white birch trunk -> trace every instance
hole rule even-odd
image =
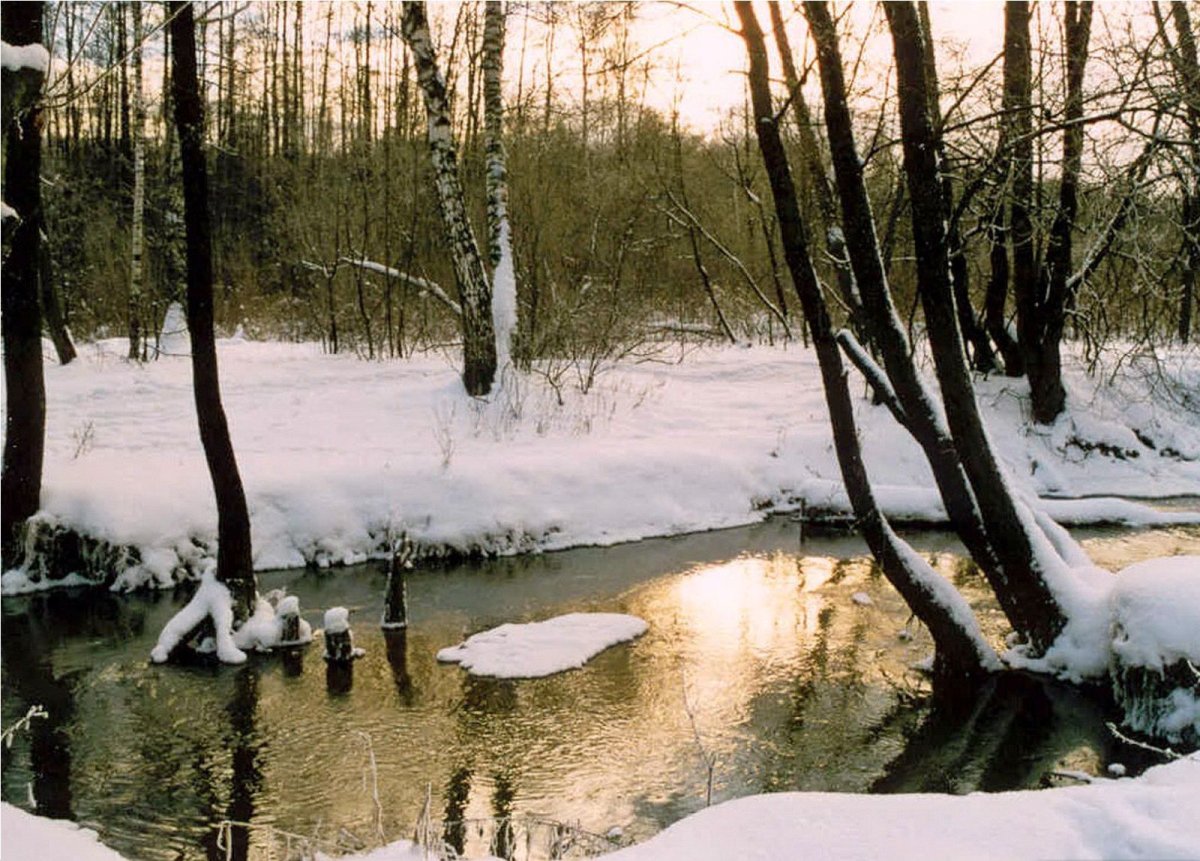
[[[143,91],[142,32],[142,18],[141,3],[136,0],[130,4],[133,20],[133,50],[132,54],[133,76],[132,88],[133,114],[132,122],[133,166],[132,225],[130,279],[128,312],[129,320],[129,358],[136,360],[142,356],[142,336],[140,323],[142,310],[145,182],[144,177],[144,140],[145,106]]]
[[[483,56],[487,205],[490,261],[493,267],[492,292],[492,316],[496,340],[497,365],[501,380],[511,362],[511,343],[517,320],[516,286],[507,205],[508,198],[506,157],[503,139],[503,117],[502,76],[505,33],[504,11],[499,0],[490,0],[486,3],[483,39]]]
[[[453,262],[461,299],[464,352],[463,383],[468,393],[474,396],[486,395],[491,389],[496,373],[496,347],[492,317],[492,292],[475,237],[467,217],[462,186],[458,174],[456,150],[453,138],[444,80],[437,66],[437,60],[430,34],[424,1],[405,3],[402,21],[402,34],[411,51],[425,102],[431,158],[434,170],[436,191]]]

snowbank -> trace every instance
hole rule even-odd
[[[405,532],[419,554],[507,554],[622,541],[752,523],[774,510],[845,516],[848,512],[813,353],[800,348],[710,348],[690,352],[684,361],[617,365],[582,394],[570,368],[541,367],[556,378],[557,391],[539,374],[513,377],[488,403],[463,394],[454,357],[430,354],[403,361],[375,362],[322,354],[318,346],[225,339],[219,345],[225,405],[248,496],[257,569],[350,563],[386,553],[390,535]],[[123,340],[85,346],[78,362],[47,366],[48,422],[43,506],[49,521],[126,552],[126,566],[104,565],[95,573],[117,588],[162,587],[197,577],[216,548],[216,512],[198,438],[187,358],[168,356],[143,365],[123,361]],[[980,382],[980,402],[1000,454],[1028,496],[1200,496],[1200,426],[1184,406],[1126,399],[1074,372],[1068,379],[1073,411],[1050,430],[1029,429],[1025,381],[999,378]],[[886,410],[863,399],[856,404],[867,461],[883,509],[900,520],[941,522],[946,519],[923,455]],[[1087,498],[1049,502],[1054,517],[1065,522],[1200,522],[1200,511],[1159,511],[1121,500]],[[5,578],[5,593],[37,585],[39,574]],[[1112,442],[1096,448],[1088,434]]]
[[[537,678],[582,667],[593,657],[611,646],[640,637],[647,629],[646,622],[634,616],[610,613],[571,613],[532,623],[517,624],[509,623],[474,635],[458,645],[439,650],[437,660],[456,663],[473,675],[503,678]]]
[[[22,859],[37,859],[41,861],[122,861],[122,856],[100,843],[96,832],[65,820],[55,820],[33,815],[7,803],[1,803],[0,808],[0,840],[5,858],[14,861]]]
[[[1180,556],[1137,563],[1122,570],[1112,591],[1113,640],[1112,645],[1114,692],[1125,713],[1125,723],[1136,730],[1172,741],[1200,742],[1200,556]]]
[[[1153,768],[1136,780],[1101,780],[1085,786],[994,794],[949,795],[854,795],[823,793],[783,793],[747,797],[708,808],[673,825],[647,842],[604,856],[615,861],[697,861],[738,858],[905,859],[971,858],[976,861],[1044,858],[1101,859],[1195,859],[1200,841],[1200,761],[1192,759]]]

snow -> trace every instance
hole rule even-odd
[[[1018,858],[1195,859],[1200,838],[1200,760],[1190,758],[1148,770],[1140,779],[1098,780],[1086,785],[1040,790],[960,796],[923,794],[861,795],[822,793],[783,793],[753,796],[710,807],[675,824],[648,841],[604,856],[612,861],[646,861],[802,858],[843,859],[892,859],[969,858],[977,860]]]
[[[247,657],[236,641],[233,631],[233,614],[232,599],[227,587],[216,580],[215,568],[211,568],[202,575],[200,584],[192,598],[164,627],[151,654],[151,660],[155,663],[165,663],[174,648],[199,624],[207,617],[212,617],[216,636],[215,645],[218,658],[222,663],[235,664],[245,663]],[[261,622],[252,628],[247,637],[259,629]],[[260,615],[256,610],[255,619]]]
[[[456,350],[386,363],[324,354],[317,345],[220,340],[223,396],[251,512],[256,569],[345,564],[386,554],[388,532],[406,531],[417,553],[516,553],[595,545],[753,523],[772,511],[849,516],[813,353],[799,347],[709,347],[690,351],[681,364],[676,344],[664,344],[660,362],[624,362],[607,368],[584,394],[571,368],[547,364],[531,375],[514,375],[490,401],[468,398],[460,387]],[[171,355],[146,364],[124,362],[125,343],[117,339],[83,346],[79,361],[46,367],[48,410],[43,508],[49,518],[115,546],[132,548],[130,567],[116,573],[116,588],[165,587],[195,577],[216,546],[216,511],[197,432],[188,359]],[[1090,379],[1070,370],[1071,401],[1115,426],[1126,419],[1159,441],[1157,450],[1140,445],[1140,457],[1121,459],[1079,449],[1026,425],[1026,383],[1002,378],[980,382],[980,401],[998,451],[1025,496],[1200,495],[1200,462],[1163,453],[1200,451],[1200,428],[1186,406],[1121,400],[1127,393],[1088,392]],[[885,408],[861,399],[856,405],[866,458],[881,508],[899,520],[944,522],[945,514],[923,455]],[[1200,511],[1158,511],[1123,499],[1042,500],[1058,521],[1200,522]],[[542,374],[556,376],[564,404]]]
[[[0,201],[0,221],[6,221],[11,218],[16,218],[18,214],[15,209],[8,205],[7,202]]]
[[[186,315],[182,306],[179,302],[172,302],[165,313],[160,335],[158,349],[160,353],[170,356],[189,356],[191,351],[190,335],[187,326]]]
[[[15,46],[0,40],[0,64],[4,69],[18,72],[24,69],[30,69],[45,75],[48,69],[50,61],[49,51],[42,45],[37,43],[20,46]]]
[[[502,385],[506,375],[510,373],[511,357],[511,340],[517,321],[516,281],[507,215],[501,212],[499,228],[500,259],[493,274],[492,287],[492,312],[497,351],[497,370],[498,380]]]
[[[100,843],[96,832],[69,821],[36,816],[7,803],[1,803],[0,808],[0,835],[4,857],[13,861],[36,858],[40,861],[122,861],[122,856]]]
[[[261,597],[257,600],[254,612],[234,634],[234,644],[240,649],[247,651],[268,651],[281,645],[293,645],[311,642],[313,638],[311,626],[305,619],[299,619],[299,637],[295,642],[284,643],[283,636],[284,617],[290,614],[294,615],[299,613],[299,603],[295,595],[281,598],[277,606],[272,606],[268,601]]]
[[[456,663],[473,675],[501,678],[538,678],[581,667],[593,657],[611,646],[637,638],[648,629],[644,620],[630,615],[611,613],[570,613],[538,622],[519,624],[509,623],[474,635],[458,645],[442,649],[436,654],[439,661]]]
[[[1118,633],[1112,649],[1126,666],[1140,666],[1158,670],[1183,659],[1200,666],[1200,556],[1177,556],[1150,560],[1129,566],[1118,573],[1111,595],[1113,621],[1118,625]]]
[[[350,628],[349,621],[349,610],[344,607],[331,607],[324,613],[323,630],[327,633],[334,633],[334,634],[346,632]]]

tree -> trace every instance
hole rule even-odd
[[[429,146],[434,172],[437,197],[460,295],[464,358],[462,378],[466,391],[473,396],[486,395],[491,389],[497,369],[497,355],[492,316],[492,291],[466,210],[458,168],[445,83],[437,64],[437,59],[430,34],[424,1],[405,3],[402,21],[403,37],[411,50],[426,108]]]
[[[128,325],[129,339],[128,358],[134,361],[144,357],[145,353],[141,328],[143,275],[145,180],[145,110],[143,86],[142,33],[142,10],[140,0],[133,0],[130,5],[133,22],[133,40],[132,61],[133,69],[132,94],[133,110],[132,125],[133,169],[131,248],[128,308]]]
[[[11,248],[3,264],[4,286],[0,294],[0,325],[2,329],[7,406],[2,471],[0,478],[0,530],[5,568],[13,562],[21,544],[18,540],[21,525],[40,508],[46,413],[39,298],[39,268],[42,239],[41,162],[42,111],[39,100],[49,56],[41,45],[43,2],[5,3],[0,10],[3,39],[18,51],[21,60],[13,70],[6,55],[3,76],[5,155],[4,213],[5,233],[11,236]]]
[[[496,340],[497,366],[502,375],[510,363],[512,350],[511,337],[516,330],[517,316],[516,287],[508,207],[507,165],[503,134],[502,62],[505,37],[505,17],[502,5],[498,0],[487,0],[483,37],[483,74],[486,164],[486,173],[489,259],[493,268],[492,291],[492,314]]]
[[[216,580],[227,587],[233,599],[235,623],[247,618],[255,604],[256,582],[252,562],[250,524],[245,496],[221,400],[213,324],[213,279],[207,169],[203,148],[204,132],[204,106],[201,98],[196,63],[195,21],[191,2],[171,1],[168,7],[172,45],[172,94],[181,155],[187,256],[187,321],[190,338],[194,393],[200,435],[216,499],[218,515],[218,552]]]
[[[963,598],[892,530],[874,498],[858,441],[851,397],[840,352],[812,262],[809,245],[769,89],[769,70],[764,38],[751,3],[743,0],[735,4],[749,60],[749,81],[757,139],[774,198],[787,266],[799,297],[817,356],[829,411],[837,457],[856,520],[884,574],[930,630],[936,645],[935,674],[940,681],[961,680],[976,682],[999,665],[993,652],[983,639]]]

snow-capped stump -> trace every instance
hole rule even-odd
[[[299,599],[295,596],[288,596],[281,599],[276,608],[276,614],[280,627],[279,646],[293,646],[311,641],[311,629],[305,621],[300,618]]]
[[[332,663],[347,663],[364,654],[363,650],[354,648],[349,622],[349,610],[344,607],[334,607],[327,610],[324,616],[325,659]]]
[[[1200,556],[1180,556],[1144,561],[1121,570],[1112,593],[1113,632],[1111,673],[1115,697],[1124,710],[1124,724],[1135,730],[1157,738],[1192,744],[1200,742]]]
[[[509,623],[476,634],[460,644],[440,650],[436,656],[439,661],[456,663],[473,675],[501,678],[536,678],[582,667],[592,658],[613,645],[635,639],[647,630],[647,622],[635,616],[610,613],[572,613],[537,622],[520,624]]]

